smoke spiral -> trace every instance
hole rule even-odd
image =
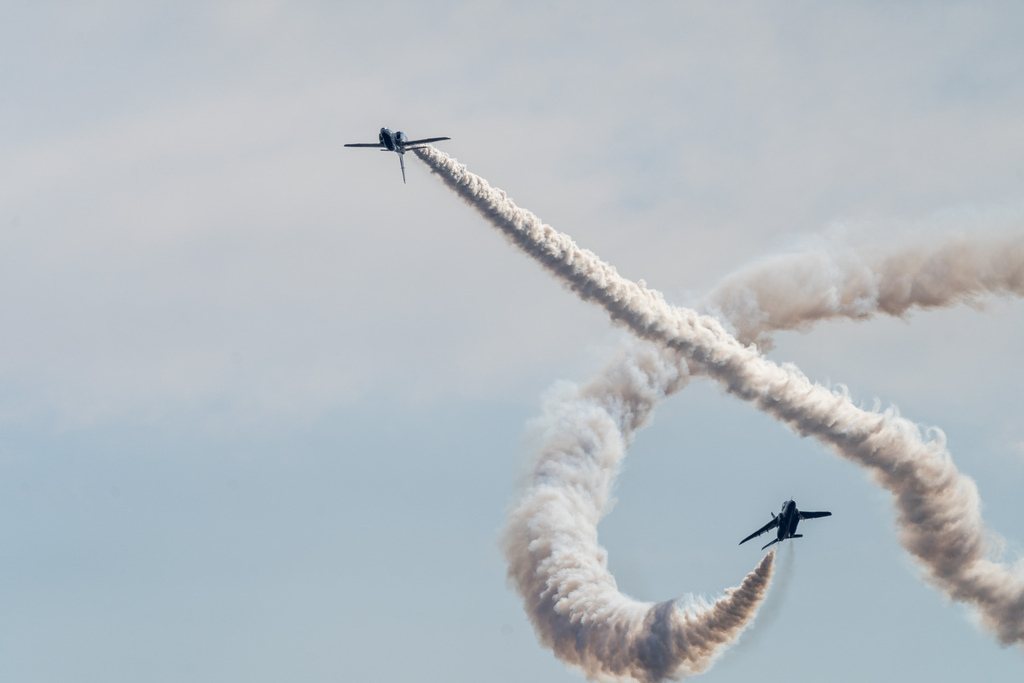
[[[438,150],[429,147],[415,152],[446,184],[504,234],[511,241],[585,300],[600,304],[613,320],[628,327],[638,336],[679,352],[691,362],[691,369],[710,376],[730,392],[791,427],[798,435],[815,437],[841,456],[865,467],[875,482],[892,493],[900,542],[921,566],[926,580],[951,599],[968,605],[978,613],[981,624],[1005,644],[1024,644],[1024,575],[995,559],[995,547],[981,517],[977,487],[969,477],[961,474],[953,463],[940,430],[934,428],[927,433],[892,409],[882,412],[864,410],[854,404],[844,390],[833,391],[812,382],[793,364],[779,365],[765,358],[755,346],[741,344],[717,319],[668,304],[660,292],[621,277],[614,268],[518,206],[504,193]],[[903,297],[910,307],[927,298]]]

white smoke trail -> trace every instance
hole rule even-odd
[[[740,585],[712,604],[684,605],[675,600],[657,604],[637,602],[620,593],[606,563],[606,553],[597,541],[597,524],[607,510],[611,488],[628,444],[659,401],[688,382],[684,364],[670,351],[646,345],[621,355],[591,384],[547,404],[545,414],[546,437],[501,538],[511,578],[522,596],[539,640],[565,662],[582,670],[588,678],[606,680],[629,678],[646,682],[704,672],[726,645],[733,641],[751,620],[764,597],[772,572],[774,552],[769,553]]]
[[[834,392],[811,382],[792,364],[780,366],[763,357],[754,346],[743,346],[715,319],[692,310],[668,305],[661,293],[621,277],[614,268],[513,203],[503,191],[494,188],[440,151],[430,148],[415,151],[445,183],[529,255],[551,271],[583,299],[600,303],[614,320],[628,326],[636,335],[682,352],[728,390],[785,423],[800,435],[812,436],[831,446],[838,454],[865,467],[875,480],[893,494],[901,543],[918,561],[928,581],[952,599],[976,609],[981,624],[1005,644],[1024,644],[1024,576],[993,559],[994,548],[982,521],[976,485],[958,472],[945,447],[944,434],[935,429],[926,440],[917,426],[890,410],[883,413],[866,411],[854,405],[845,391]]]
[[[793,542],[778,545],[772,583],[763,603],[758,611],[756,623],[743,636],[743,643],[748,648],[757,645],[768,631],[774,626],[782,611],[782,606],[787,602],[789,590],[795,573],[795,557],[798,544]]]
[[[878,314],[903,317],[913,308],[925,309],[963,304],[978,306],[983,294],[1024,295],[1024,234],[965,238],[958,236],[907,245],[882,252],[845,249],[825,249],[782,255],[744,269],[728,278],[705,299],[702,308],[718,315],[731,325],[742,343],[756,342],[763,350],[770,347],[769,331],[806,328],[816,322],[835,318],[868,319]]]

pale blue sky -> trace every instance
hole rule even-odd
[[[730,272],[756,259],[827,239],[879,246],[909,236],[1019,229],[1024,222],[1024,9],[1013,3],[326,3],[7,3],[0,24],[0,535],[0,679],[16,681],[580,681],[537,644],[506,578],[495,539],[530,447],[526,426],[555,380],[588,380],[627,337],[518,253],[411,157],[405,186],[394,155],[341,148],[344,142],[373,141],[382,124],[421,136],[449,135],[443,148],[550,223],[677,303],[693,302]],[[889,501],[859,470],[702,381],[662,405],[626,460],[614,511],[599,527],[621,589],[642,600],[718,594],[752,569],[761,554],[737,543],[788,498],[835,515],[803,526],[784,595],[774,595],[753,630],[704,677],[710,681],[1015,680],[1024,668],[1024,654],[1002,648],[921,581],[895,538]],[[979,484],[986,519],[1017,555],[1024,538],[1024,430],[1020,422],[1024,302],[997,300],[984,313],[967,308],[782,334],[772,358],[794,362],[815,380],[847,383],[856,397],[896,404],[905,416],[946,430],[955,462]]]

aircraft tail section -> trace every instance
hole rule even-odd
[[[779,542],[779,539],[775,539],[764,546],[763,545],[762,550],[764,550],[774,544]]]

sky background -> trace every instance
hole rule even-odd
[[[712,3],[292,2],[135,3],[115,2],[6,2],[0,14],[0,617],[0,679],[15,681],[581,681],[539,646],[506,577],[496,538],[533,444],[529,425],[555,381],[587,382],[629,338],[511,247],[410,155],[405,186],[394,155],[341,148],[345,142],[372,142],[384,124],[414,137],[451,136],[444,149],[557,228],[678,304],[693,303],[731,272],[766,256],[828,244],[882,246],[952,234],[1021,231],[1024,217],[1024,6],[1007,2]],[[801,526],[806,538],[782,547],[775,590],[752,629],[704,676],[707,681],[1017,680],[1024,656],[974,627],[967,612],[926,586],[895,538],[891,502],[858,469],[701,380],[663,404],[626,459],[614,510],[599,527],[621,590],[641,600],[718,595],[753,569],[762,553],[737,543],[789,499],[834,516]],[[985,519],[1016,559],[1024,542],[1024,426],[1020,423],[1024,302],[994,298],[988,305],[779,334],[772,359],[794,362],[815,381],[843,383],[867,405],[877,397],[913,420],[944,429],[956,464],[979,484]]]

